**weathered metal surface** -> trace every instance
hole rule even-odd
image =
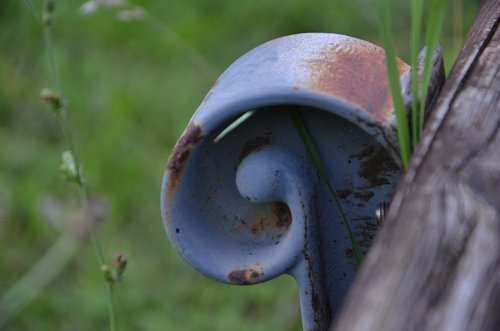
[[[299,287],[304,330],[325,330],[339,307],[354,277],[356,270],[350,242],[340,220],[336,205],[318,174],[289,115],[289,110],[299,110],[316,144],[351,225],[364,251],[368,248],[377,230],[375,212],[378,205],[390,199],[400,172],[393,154],[397,145],[393,124],[394,118],[385,71],[383,50],[373,45],[350,37],[327,34],[302,34],[277,39],[254,49],[238,60],[223,73],[200,106],[170,156],[162,187],[162,214],[168,236],[181,256],[198,271],[218,281],[239,285],[247,285],[266,281],[284,273],[294,275]],[[230,123],[245,112],[256,109],[255,114],[215,144],[214,139]],[[401,81],[409,82],[409,67],[400,60],[399,68]]]

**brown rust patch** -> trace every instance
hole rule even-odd
[[[358,171],[358,175],[368,181],[370,187],[374,187],[386,184],[389,184],[389,176],[395,173],[400,172],[399,168],[393,159],[386,150],[380,147],[378,148],[369,147],[371,155],[366,155],[364,160],[361,163],[360,168]]]
[[[175,188],[182,173],[188,159],[192,151],[203,138],[202,131],[200,127],[192,122],[190,122],[181,137],[177,142],[171,154],[167,165],[167,169],[169,173],[169,184],[167,190],[168,195],[171,195]]]
[[[319,297],[316,293],[313,293],[312,298],[312,307],[315,312],[317,312],[321,310],[321,303]]]
[[[244,146],[240,154],[239,159],[239,163],[250,154],[257,151],[261,150],[264,147],[271,144],[271,140],[270,137],[262,136],[257,136],[247,141]]]
[[[289,208],[285,203],[281,202],[276,202],[272,204],[271,209],[272,207],[272,212],[276,218],[276,222],[275,224],[277,228],[288,229],[292,221],[292,216]]]
[[[256,221],[252,223],[251,223],[250,227],[251,231],[254,235],[257,235],[263,232],[268,226],[269,225],[263,217],[261,217]]]
[[[249,285],[254,283],[258,281],[263,275],[263,274],[262,270],[258,270],[250,268],[249,269],[237,270],[231,271],[227,276],[228,280],[232,283],[238,285]]]
[[[386,69],[385,54],[383,49],[374,45],[356,40],[344,40],[340,43],[325,47],[319,55],[318,59],[307,63],[306,65],[311,74],[311,82],[309,88],[315,91],[326,93],[352,104],[356,107],[367,111],[378,120],[383,121],[387,120],[393,112],[393,105],[387,79]],[[401,76],[409,71],[409,65],[398,59],[398,70]]]

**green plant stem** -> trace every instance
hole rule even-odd
[[[108,306],[109,314],[109,327],[110,331],[114,331],[116,330],[114,306],[114,293],[113,284],[109,283],[108,284],[108,299],[110,303]]]
[[[447,0],[433,0],[431,5],[429,17],[427,23],[427,29],[425,37],[425,41],[426,53],[424,63],[424,69],[422,81],[421,98],[420,102],[419,123],[420,130],[423,131],[425,110],[427,98],[427,92],[433,67],[433,60],[434,50],[437,44],[444,22],[446,11]]]
[[[68,148],[72,155],[75,163],[77,178],[77,186],[82,208],[85,210],[89,205],[89,199],[88,192],[82,172],[83,168],[74,144],[74,140],[66,116],[66,108],[64,105],[55,112],[58,121],[67,144]],[[44,44],[49,63],[53,84],[56,90],[62,99],[62,86],[59,78],[51,34],[51,22],[44,24],[43,29]],[[90,231],[91,240],[95,249],[98,261],[101,267],[105,262],[104,255],[98,239],[92,228]],[[115,325],[114,304],[112,294],[112,284],[106,282],[108,287],[109,299],[109,315],[111,331],[115,331]],[[75,253],[78,246],[76,246],[73,251],[68,249],[63,251],[71,254],[66,255],[68,259]],[[44,287],[48,281],[57,275],[57,273],[51,273],[50,276],[43,285]],[[47,0],[44,0],[44,9],[47,5]],[[46,258],[49,251],[42,259]],[[65,264],[61,264],[61,268]]]
[[[314,163],[318,171],[321,178],[326,185],[333,198],[341,219],[343,225],[348,235],[354,254],[357,266],[360,267],[363,259],[363,255],[359,244],[350,226],[347,216],[342,207],[336,191],[330,181],[325,167],[321,159],[320,153],[309,132],[298,110],[291,110],[289,112],[295,127],[299,134],[305,146],[307,151]]]
[[[73,157],[75,163],[78,181],[77,182],[77,189],[82,207],[87,209],[88,203],[88,191],[83,176],[82,167],[77,149],[75,147],[72,134],[66,116],[67,109],[64,105],[60,110],[55,112],[55,114],[69,150]],[[54,86],[57,88],[59,93],[61,93],[61,84],[58,75],[56,62],[51,39],[50,27],[44,27],[44,38],[45,48],[49,58],[49,62],[51,70],[51,74]],[[104,255],[98,239],[93,230],[91,230],[91,240],[95,249],[98,260],[101,265],[105,263]]]
[[[55,57],[55,53],[53,47],[51,32],[51,26],[49,25],[47,26],[43,26],[43,36],[45,51],[48,57],[50,71],[52,82],[54,86],[56,91],[62,94],[61,86],[57,68]]]
[[[74,158],[78,180],[77,183],[77,189],[80,199],[81,204],[84,209],[88,207],[88,193],[82,172],[83,167],[80,161],[79,155],[75,146],[74,141],[70,127],[66,117],[67,110],[65,105],[61,109],[55,112],[56,116],[69,150]],[[46,53],[48,57],[52,80],[57,92],[62,96],[62,90],[57,68],[51,35],[51,25],[43,27],[44,42]],[[100,265],[105,263],[104,255],[101,248],[99,241],[93,230],[91,232],[91,240],[95,248]]]
[[[412,117],[412,146],[414,151],[420,139],[422,131],[419,124],[420,119],[419,112],[419,106],[418,102],[419,98],[419,81],[418,58],[420,46],[420,39],[422,26],[423,0],[412,0],[411,5],[412,28],[411,39],[411,53],[412,87],[412,105],[411,109]]]
[[[391,10],[389,0],[375,0],[376,8],[383,42],[386,55],[386,60],[389,84],[395,109],[397,127],[397,131],[400,148],[401,159],[405,170],[408,166],[411,152],[411,143],[409,135],[408,122],[405,105],[401,93],[401,89],[396,59],[396,54],[391,35],[392,34],[391,19]]]

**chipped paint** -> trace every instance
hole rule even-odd
[[[391,175],[400,171],[394,160],[386,150],[382,148],[377,148],[369,147],[359,154],[362,159],[361,164],[357,172],[359,176],[365,179],[369,183],[370,187],[374,187],[389,184]]]
[[[201,128],[193,122],[190,122],[182,135],[176,144],[170,156],[167,166],[167,170],[169,174],[169,181],[167,191],[169,197],[175,189],[182,174],[183,170],[192,151],[202,140],[203,136]]]
[[[276,217],[276,221],[275,226],[278,228],[284,229],[288,229],[290,225],[292,222],[292,216],[289,207],[284,203],[280,202],[276,202],[274,203],[273,203],[271,208],[272,208],[273,215]]]
[[[258,282],[258,280],[262,277],[264,273],[263,273],[262,269],[258,270],[253,268],[247,268],[249,269],[235,270],[228,273],[227,278],[232,284],[239,285],[249,285]]]

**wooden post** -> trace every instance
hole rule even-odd
[[[432,113],[424,137],[393,200],[386,220],[371,250],[336,322],[330,330],[362,331],[438,330],[442,331],[477,330],[500,330],[500,27],[500,0],[484,0],[462,50],[454,66]]]

